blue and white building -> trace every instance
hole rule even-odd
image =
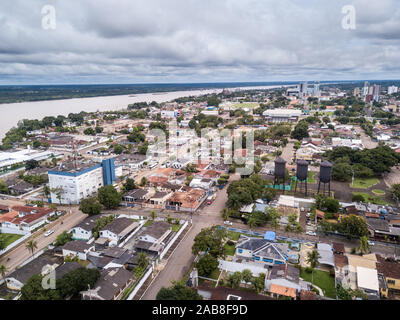
[[[51,202],[57,204],[79,204],[81,200],[95,195],[100,187],[111,185],[115,182],[115,169],[114,158],[103,160],[103,162],[96,164],[92,163],[78,164],[76,168],[72,163],[61,166],[56,170],[52,170],[48,171],[49,182],[51,193]]]

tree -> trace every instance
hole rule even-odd
[[[265,279],[266,275],[264,273],[260,273],[258,277],[254,277],[252,280],[252,286],[254,290],[256,290],[257,293],[259,293],[263,291],[265,287]]]
[[[25,168],[26,170],[30,170],[34,169],[39,166],[39,165],[38,161],[34,160],[27,160],[25,164]]]
[[[150,212],[152,213],[150,215],[152,220],[154,221],[157,216],[155,211],[154,210]]]
[[[225,221],[227,221],[229,218],[229,210],[227,208],[223,208],[225,209],[222,209],[221,214],[222,219]]]
[[[3,281],[5,280],[5,276],[8,271],[7,267],[4,265],[0,265],[0,274],[2,277]]]
[[[358,237],[367,236],[368,234],[368,228],[365,220],[361,217],[354,215],[348,215],[350,216],[342,217],[338,225],[338,231],[348,236],[349,237]]]
[[[352,176],[352,168],[350,164],[342,162],[338,163],[334,163],[336,164],[332,167],[332,178],[337,181],[347,182],[350,181],[350,180]]]
[[[135,183],[134,179],[130,178],[128,178],[123,186],[125,191],[129,191],[133,190],[138,188],[137,187]]]
[[[42,285],[43,276],[40,274],[36,274],[29,279],[21,289],[21,295],[20,300],[60,300],[62,299],[60,295],[58,290],[48,289],[44,289]]]
[[[309,137],[308,130],[308,126],[307,122],[303,121],[300,121],[296,126],[292,132],[291,134],[291,138],[294,139],[301,141],[304,137],[305,138]]]
[[[72,233],[67,233],[65,230],[64,232],[57,236],[55,244],[55,246],[62,246],[66,244],[67,243],[72,240]]]
[[[400,184],[393,184],[390,189],[389,192],[389,193],[393,199],[397,201],[398,203],[400,199]]]
[[[84,213],[90,215],[88,216],[92,216],[100,214],[102,209],[102,204],[96,199],[98,198],[90,198],[86,199],[83,199],[80,204],[79,209],[80,210]]]
[[[225,229],[218,229],[218,227],[213,227],[209,228],[205,228],[195,237],[193,246],[192,247],[192,252],[195,256],[201,252],[207,252],[217,258],[225,256],[224,239],[227,237]]]
[[[96,135],[96,131],[91,127],[87,128],[82,132],[86,135],[94,135],[92,136]]]
[[[114,144],[113,148],[113,152],[118,155],[122,154],[125,150],[125,147],[123,145],[119,144]]]
[[[100,276],[100,271],[96,269],[87,269],[83,267],[79,268],[69,272],[65,275],[59,280],[57,282],[56,287],[59,292],[61,297],[66,298],[76,296],[82,291],[87,290],[89,285],[92,289]]]
[[[365,202],[364,196],[361,195],[361,194],[357,194],[352,197],[352,202]]]
[[[145,186],[147,184],[147,180],[146,177],[142,177],[140,185],[143,186]]]
[[[178,300],[182,301],[191,300],[201,300],[203,299],[201,295],[200,295],[194,290],[188,287],[186,287],[182,281],[178,282],[174,282],[172,283],[173,285],[169,288],[161,288],[156,297],[156,300]]]
[[[370,246],[368,242],[368,238],[365,236],[361,236],[359,242],[359,249],[361,253],[362,254],[369,253],[370,251]]]
[[[98,199],[99,201],[105,208],[110,209],[117,209],[122,199],[122,195],[116,190],[114,186],[110,185],[102,187],[98,190]]]
[[[307,263],[309,263],[312,269],[312,284],[313,282],[313,274],[314,270],[319,264],[319,258],[321,257],[316,249],[312,251],[307,253],[307,257],[306,259]]]
[[[0,180],[0,193],[3,194],[9,194],[9,189],[6,183],[2,180]]]
[[[30,240],[26,243],[25,247],[31,252],[32,256],[33,256],[35,249],[37,249],[37,242],[34,240]]]
[[[144,270],[146,269],[149,263],[148,258],[146,253],[142,252],[140,252],[138,256],[138,260],[137,261],[138,267]]]
[[[229,275],[227,279],[228,284],[231,288],[235,289],[239,288],[240,284],[242,280],[242,273],[238,271],[231,274]]]
[[[242,272],[242,280],[247,283],[250,283],[252,281],[253,277],[253,276],[252,272],[248,269],[244,269]]]
[[[50,197],[49,196],[51,193],[50,187],[47,185],[46,184],[43,188],[43,193],[46,197]]]
[[[217,258],[209,254],[207,254],[202,257],[199,260],[196,264],[196,268],[198,269],[199,275],[207,277],[208,276],[218,267],[219,263]]]
[[[59,204],[61,204],[62,194],[63,196],[64,190],[60,185],[59,187],[51,189],[51,192],[55,194],[59,202]]]
[[[276,231],[280,224],[280,219],[282,215],[281,213],[274,208],[266,208],[266,215],[271,225],[274,229]]]

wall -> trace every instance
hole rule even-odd
[[[4,254],[21,243],[26,240],[26,239],[30,237],[31,234],[29,233],[27,234],[24,235],[24,236],[17,240],[12,243],[4,249],[2,250],[0,250],[0,255]],[[3,230],[2,231],[3,233]]]

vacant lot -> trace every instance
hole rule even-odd
[[[15,241],[21,238],[22,236],[23,235],[9,234],[1,233],[0,235],[0,239],[5,241],[5,247],[6,247]]]
[[[310,281],[312,280],[312,273],[310,273],[306,272],[304,268],[301,269],[300,277],[306,281],[311,282],[317,286],[322,289],[323,292],[326,297],[332,298],[336,298],[335,279],[334,277],[329,274],[329,272],[327,272],[319,270],[314,270],[313,281],[314,282]]]

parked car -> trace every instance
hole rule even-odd
[[[224,221],[224,224],[232,226],[234,224],[232,222],[228,221]]]
[[[54,234],[54,230],[50,229],[52,230],[49,230],[44,234],[46,238],[47,237],[50,236],[53,232]]]
[[[371,246],[374,246],[375,244],[375,242],[368,240],[368,244]]]
[[[306,234],[312,236],[316,236],[316,233],[311,231],[307,231]]]

